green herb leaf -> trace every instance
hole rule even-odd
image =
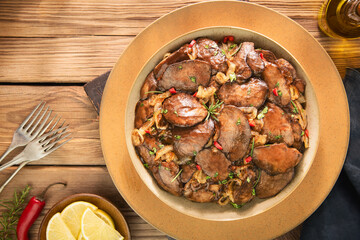
[[[178,118],[178,115],[177,111],[174,111],[174,113]]]
[[[146,167],[148,170],[149,166],[146,162],[144,165],[143,163],[144,167]]]
[[[204,46],[206,50],[207,49],[210,47],[207,45]]]
[[[248,178],[246,179],[249,184],[250,182],[250,177],[246,177]]]
[[[255,137],[253,137],[252,142],[251,150],[250,154],[251,158],[253,156],[254,146]]]
[[[162,109],[161,112],[163,114],[165,114],[169,111],[166,109]]]
[[[281,91],[279,89],[278,91],[278,95],[281,96],[283,95]]]
[[[159,147],[160,149],[164,147],[164,145],[163,144],[159,144]]]
[[[236,81],[237,78],[235,73],[230,73],[229,76],[230,82]]]
[[[181,136],[177,135],[173,136],[178,140],[181,139]]]
[[[195,76],[191,76],[189,77],[192,82],[195,83],[196,83],[196,77]]]
[[[193,155],[196,156],[197,155],[197,151],[193,151]]]
[[[241,123],[241,119],[239,118],[236,123],[236,125],[240,125]]]
[[[214,51],[213,55],[215,56],[219,53],[217,51]]]
[[[222,48],[221,51],[222,55],[224,55],[225,57],[226,53]]]
[[[173,182],[177,179],[175,178],[179,178],[178,177],[181,173],[183,170],[182,168],[177,174],[171,181],[172,182]]]
[[[233,44],[229,47],[229,51],[230,50],[236,47],[237,45],[238,44]]]
[[[241,204],[241,205],[231,202],[230,203],[233,207],[237,209],[241,208],[244,204]]]
[[[179,65],[178,68],[179,70],[183,69],[182,65]]]
[[[218,176],[218,172],[217,171],[214,175],[214,177],[217,177]]]
[[[250,103],[250,107],[253,107],[255,105],[251,104]]]
[[[268,111],[268,107],[266,106],[258,115],[257,117],[259,120],[263,118],[264,118],[265,115]]]
[[[275,139],[279,139],[282,138],[282,135],[277,135],[276,134]]]
[[[222,184],[226,184],[227,182],[226,178],[225,180],[221,181]]]
[[[293,112],[295,113],[299,113],[298,109],[293,101],[291,99],[291,103],[294,108]]]
[[[143,107],[144,105],[144,103],[142,103],[141,102],[140,107]]]
[[[303,135],[305,134],[303,130],[301,133],[301,136],[305,136]]]
[[[275,87],[279,87],[279,83],[278,81],[275,85]]]
[[[207,181],[208,179],[212,179],[211,178],[210,176],[206,176]]]
[[[215,111],[219,108],[220,108],[223,103],[224,102],[220,102],[220,104],[218,99],[216,103],[217,104],[212,104],[208,107],[207,105],[203,103],[203,105],[206,109],[208,111],[207,118],[206,116],[205,120],[208,120],[211,115],[215,120],[219,121],[218,120],[215,115],[218,115],[219,113]]]

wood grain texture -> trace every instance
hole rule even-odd
[[[50,155],[31,164],[52,165],[105,165],[101,149],[99,133],[99,125],[98,116],[86,94],[82,86],[50,86],[0,85],[0,153],[4,152],[11,142],[13,133],[17,128],[31,112],[34,107],[41,101],[46,101],[54,113],[52,115],[58,114],[70,125],[69,128],[73,136],[73,140],[66,144],[61,148]],[[10,159],[15,154],[12,154],[5,159]]]
[[[65,82],[70,83],[87,82],[111,68],[129,43],[137,34],[156,19],[178,8],[192,3],[203,2],[198,0],[190,1],[174,0],[170,1],[158,0],[153,1],[137,0],[108,0],[100,2],[94,0],[90,1],[81,0],[61,1],[12,1],[0,1],[0,41],[0,82]],[[252,2],[268,7],[288,16],[300,24],[314,36],[328,52],[334,61],[343,77],[346,67],[355,67],[360,65],[360,40],[350,40],[346,41],[329,38],[319,31],[317,24],[317,14],[323,0],[258,1],[254,0]]]
[[[77,167],[46,167],[26,166],[4,190],[0,196],[1,200],[9,198],[15,190],[23,189],[27,184],[32,187],[29,196],[39,196],[43,189],[51,183],[61,181],[67,183],[67,187],[57,186],[50,189],[45,197],[46,203],[45,207],[41,214],[30,230],[30,239],[37,239],[38,230],[40,226],[41,221],[48,210],[57,202],[75,193],[90,193],[97,194],[109,200],[117,206],[124,216],[129,226],[133,239],[138,240],[152,239],[157,240],[163,240],[167,239],[164,233],[157,230],[140,218],[126,203],[121,197],[114,185],[105,167],[88,167],[84,169]],[[10,169],[6,169],[0,176],[0,182],[4,182],[9,175],[15,170],[12,166]],[[4,211],[4,207],[0,207],[0,215]]]

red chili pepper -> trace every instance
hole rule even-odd
[[[228,39],[228,36],[225,36],[223,40],[224,43],[227,43]]]
[[[193,46],[196,42],[196,40],[192,40],[189,45],[189,48],[193,47]]]
[[[228,36],[228,41],[229,41],[233,42],[234,40],[234,36]]]
[[[217,149],[222,150],[223,150],[222,146],[216,141],[214,141],[214,145]]]
[[[17,230],[17,239],[20,240],[28,240],[28,232],[30,228],[35,221],[37,219],[45,205],[45,203],[44,198],[45,194],[50,187],[57,184],[61,184],[65,186],[66,186],[66,183],[57,182],[59,183],[54,183],[50,185],[43,191],[39,197],[32,197],[22,213],[20,217],[18,222],[16,232]]]
[[[176,94],[177,93],[175,89],[176,88],[173,88],[169,89],[169,92],[172,94]]]
[[[193,95],[193,97],[196,97],[197,96],[197,92],[196,91]]]
[[[144,131],[148,134],[150,134],[152,133],[148,130],[146,130]]]
[[[255,123],[254,120],[250,119],[248,120],[250,127],[255,127]]]
[[[308,129],[304,129],[306,130],[304,131],[306,136],[309,137],[309,133]]]
[[[265,60],[264,55],[263,57],[263,53],[260,53],[260,58],[263,60]]]
[[[245,161],[247,163],[251,162],[252,161],[252,157],[250,156],[246,158]]]
[[[273,91],[272,91],[275,96],[278,96],[278,93],[277,88],[274,88]]]
[[[197,170],[201,170],[201,169],[200,165],[196,165]]]

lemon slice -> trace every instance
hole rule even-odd
[[[97,208],[96,206],[90,203],[82,201],[77,201],[67,206],[61,213],[61,217],[70,230],[75,239],[79,234],[81,230],[81,219],[84,212],[88,207],[92,210],[96,210]]]
[[[71,232],[63,221],[61,217],[60,213],[56,213],[50,220],[47,227],[46,232],[46,239],[49,240],[76,240],[72,234]]]
[[[103,220],[104,222],[110,226],[115,229],[115,227],[113,219],[104,211],[100,209],[96,209],[94,212],[97,216]]]
[[[78,237],[77,240],[86,240],[83,236],[81,232],[80,232]]]
[[[81,222],[81,232],[83,236],[86,240],[120,240],[124,239],[119,232],[114,229],[107,224],[100,218],[90,209],[86,209],[82,217]]]

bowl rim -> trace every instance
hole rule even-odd
[[[169,49],[169,45],[171,45],[183,38],[196,33],[200,36],[195,38],[202,38],[201,32],[209,30],[219,29],[220,30],[225,29],[246,32],[256,35],[256,38],[262,38],[276,45],[283,53],[288,54],[291,59],[285,59],[293,65],[297,65],[303,73],[302,77],[306,82],[306,88],[310,85],[314,96],[315,107],[315,111],[317,115],[317,118],[313,120],[314,125],[318,126],[316,135],[317,137],[310,147],[313,149],[309,165],[303,173],[301,179],[291,186],[291,190],[286,192],[286,194],[280,199],[270,206],[268,206],[260,212],[256,214],[252,214],[246,217],[222,219],[210,218],[198,216],[184,212],[183,213],[189,216],[207,220],[227,221],[240,220],[244,220],[248,218],[262,213],[276,206],[282,202],[295,191],[305,178],[309,171],[314,161],[318,149],[320,136],[320,113],[318,105],[318,98],[316,92],[314,91],[312,82],[306,70],[293,54],[276,41],[269,37],[256,31],[242,27],[230,26],[213,26],[198,28],[182,34],[171,40],[156,50],[147,60],[140,69],[132,83],[125,105],[125,134],[127,149],[129,153],[132,164],[140,178],[145,185],[157,198],[170,207],[178,211],[180,210],[169,203],[171,202],[165,200],[153,191],[152,186],[153,182],[150,183],[145,180],[142,174],[145,170],[147,175],[148,173],[154,182],[155,180],[148,170],[141,168],[141,170],[135,165],[135,161],[142,162],[140,158],[136,153],[136,159],[132,159],[132,154],[130,154],[130,147],[136,152],[131,141],[131,136],[127,136],[126,128],[130,128],[134,129],[133,122],[128,123],[126,117],[128,114],[130,100],[136,84],[139,80],[143,83],[145,79],[139,79],[139,77],[148,65],[159,53],[165,49]],[[277,194],[269,198],[263,199],[261,201],[269,200],[277,196],[294,181],[297,174],[298,164],[295,168],[295,174],[292,180]],[[155,182],[155,188],[166,193],[166,195],[171,195],[170,193],[163,189]],[[186,199],[191,204],[205,204],[203,203],[196,203]],[[180,46],[188,42],[184,40],[180,42]],[[233,208],[233,212],[241,210]],[[184,196],[180,196],[180,198],[185,198]],[[305,150],[304,154],[309,150]],[[300,161],[304,161],[304,157]],[[220,207],[215,205],[214,205],[214,207]],[[175,44],[179,46],[179,43]],[[170,48],[172,52],[174,50]],[[213,205],[216,202],[212,202]],[[226,206],[220,206],[223,208]],[[155,66],[159,63],[158,61]]]
[[[43,240],[41,236],[44,230],[46,232],[47,225],[51,217],[55,215],[56,213],[60,212],[64,209],[70,204],[77,201],[84,201],[86,200],[81,200],[76,198],[88,197],[99,200],[105,202],[110,205],[113,209],[113,211],[108,213],[109,212],[105,211],[111,216],[115,214],[119,216],[126,231],[126,234],[130,237],[127,239],[131,240],[131,237],[129,227],[127,222],[120,210],[110,201],[107,199],[99,195],[91,193],[78,193],[67,196],[58,201],[47,211],[42,220],[39,228],[38,235],[38,240]],[[70,200],[72,201],[66,205],[59,210],[55,212],[55,209],[60,205]],[[72,202],[73,198],[78,200],[73,201]],[[115,227],[116,225],[117,221],[116,223],[115,221]]]

